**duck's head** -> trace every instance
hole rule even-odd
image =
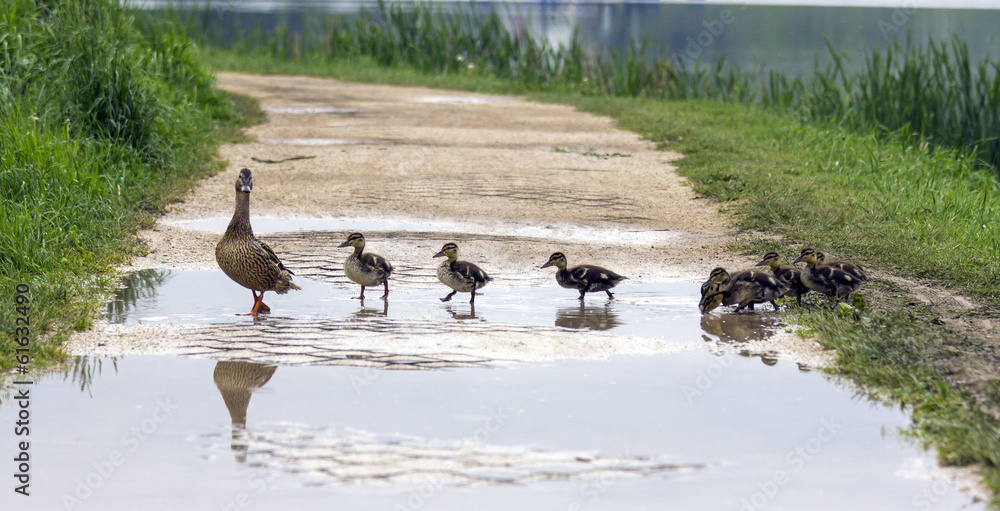
[[[564,269],[567,264],[566,256],[560,252],[556,252],[551,255],[546,263],[539,268],[546,268],[550,266],[555,266],[560,269]]]
[[[432,257],[440,257],[445,256],[451,259],[457,258],[458,252],[458,246],[454,243],[450,242],[445,244],[439,252]]]
[[[702,287],[702,296],[699,305],[699,309],[702,314],[705,314],[716,308],[722,304],[724,296],[720,291],[720,283],[716,282],[710,278]]]
[[[827,255],[823,252],[817,251],[815,253],[815,259],[818,265],[819,264],[825,264],[827,259]]]
[[[709,280],[715,283],[720,284],[727,283],[730,279],[730,274],[724,268],[720,267],[715,267],[710,274]]]
[[[365,240],[364,236],[360,233],[355,232],[349,235],[346,241],[339,245],[338,248],[350,246],[357,248],[364,248],[365,244]]]
[[[810,248],[806,248],[801,251],[799,256],[792,263],[804,262],[807,264],[815,264],[817,261],[817,253],[814,249]]]
[[[754,266],[762,266],[766,265],[776,269],[780,264],[780,259],[778,253],[773,251],[765,254],[762,260]]]
[[[251,171],[247,168],[243,168],[240,172],[235,184],[235,188],[237,192],[250,193],[253,187],[252,176]]]

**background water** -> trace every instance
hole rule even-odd
[[[904,42],[908,35],[918,42],[946,39],[958,35],[968,43],[972,59],[1000,55],[1000,44],[995,27],[1000,26],[1000,13],[995,2],[882,2],[840,2],[847,5],[768,5],[751,2],[724,4],[701,2],[675,3],[636,2],[607,3],[595,2],[471,2],[484,13],[496,8],[509,12],[508,23],[515,28],[543,35],[555,46],[569,41],[576,26],[583,41],[606,52],[621,49],[632,41],[647,41],[651,55],[680,59],[688,63],[712,61],[721,57],[744,68],[772,68],[793,75],[809,71],[816,62],[824,66],[829,59],[827,40],[834,49],[845,52],[855,68],[868,50],[887,47],[897,37]],[[225,1],[202,4],[203,20],[223,41],[235,31],[270,30],[282,25],[306,37],[320,33],[323,15],[355,16],[361,9],[377,7],[375,2],[279,1]],[[469,3],[435,2],[443,10]],[[148,8],[163,7],[162,2],[142,2],[135,4]]]

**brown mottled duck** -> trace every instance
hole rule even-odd
[[[354,252],[344,261],[344,272],[349,279],[361,285],[361,294],[356,298],[364,300],[364,291],[366,286],[376,286],[380,284],[384,284],[384,293],[381,299],[386,299],[389,293],[388,280],[393,270],[391,264],[383,257],[370,252],[363,252],[365,247],[365,237],[360,233],[351,233],[345,242],[338,246],[341,248],[349,246],[354,247]]]
[[[254,315],[271,310],[263,301],[264,292],[273,291],[279,294],[284,294],[291,290],[302,289],[292,281],[292,272],[285,268],[271,248],[265,243],[254,236],[249,217],[249,198],[253,187],[251,170],[243,168],[235,184],[236,202],[234,215],[223,236],[216,247],[216,260],[223,272],[238,284],[251,290],[254,300],[253,308],[247,315]]]
[[[731,274],[721,267],[713,269],[708,280],[701,286],[702,296],[699,306],[700,311],[704,314],[721,305],[737,305],[736,312],[746,308],[754,311],[754,304],[768,302],[777,310],[779,306],[773,301],[781,294],[782,289],[778,282],[773,276],[763,272],[752,270],[739,271]]]
[[[820,265],[832,266],[848,273],[860,280],[867,282],[869,279],[861,267],[852,263],[846,261],[830,260],[824,252],[815,251],[817,264]]]
[[[815,250],[811,248],[806,248],[801,251],[800,255],[793,263],[804,262],[806,265],[801,272],[801,280],[808,288],[831,297],[844,298],[849,296],[867,281],[867,276],[863,279],[837,266],[820,263]]]
[[[783,289],[781,296],[795,296],[798,305],[801,305],[801,296],[810,290],[802,283],[801,276],[801,272],[797,267],[786,265],[781,265],[779,255],[772,251],[764,255],[763,258],[756,266],[766,266],[770,267],[773,275]]]
[[[457,260],[458,248],[455,243],[446,243],[441,250],[432,257],[448,257],[437,269],[437,276],[440,281],[454,291],[440,300],[447,303],[458,291],[473,293],[469,303],[474,303],[477,289],[484,287],[492,278],[476,265],[472,263]]]
[[[546,268],[554,265],[558,270],[555,275],[557,283],[563,288],[580,290],[579,300],[584,300],[586,292],[598,292],[603,291],[607,293],[609,299],[615,298],[610,289],[628,278],[601,267],[592,265],[578,265],[568,269],[566,256],[561,251],[552,254],[547,262],[540,268]]]

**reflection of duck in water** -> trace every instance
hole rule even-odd
[[[717,336],[721,342],[732,343],[740,343],[766,339],[775,325],[774,320],[765,316],[724,314],[720,315],[712,314],[704,314],[701,318],[701,327],[706,333]]]
[[[354,316],[359,318],[376,317],[383,317],[387,316],[388,310],[388,300],[383,300],[383,306],[381,309],[377,308],[366,308],[364,299],[360,298],[360,309],[354,313]]]
[[[462,320],[477,319],[474,303],[470,303],[470,308],[467,313],[462,311],[456,310],[450,305],[446,307],[446,310],[452,315],[453,319]],[[480,319],[482,322],[482,318],[477,318]]]
[[[275,373],[276,366],[240,361],[221,361],[216,364],[213,377],[231,417],[232,425],[232,448],[238,462],[245,462],[247,454],[248,444],[240,438],[245,434],[247,410],[252,393],[257,389],[265,385]]]
[[[608,330],[620,325],[621,321],[618,319],[618,315],[611,307],[607,306],[600,307],[596,306],[586,306],[581,301],[579,307],[572,307],[560,308],[556,315],[555,326],[564,328],[577,329],[602,330]]]
[[[766,340],[774,331],[778,325],[778,321],[767,316],[726,314],[721,315],[711,314],[704,314],[701,318],[701,326],[704,332],[718,337],[719,341],[728,344],[739,344],[754,341]],[[777,357],[770,353],[750,353],[741,350],[740,354],[745,357],[758,356],[765,365],[773,366],[778,362]],[[707,335],[702,335],[703,339],[708,343],[714,340]]]

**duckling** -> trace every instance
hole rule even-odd
[[[798,305],[801,305],[801,296],[810,290],[802,283],[800,270],[793,266],[781,265],[779,255],[772,251],[764,255],[762,260],[754,266],[769,266],[775,278],[784,290],[780,296],[795,296]]]
[[[251,171],[244,167],[235,183],[236,201],[234,215],[223,236],[216,247],[216,260],[223,272],[238,284],[251,290],[254,300],[254,304],[249,314],[255,316],[262,311],[266,312],[271,309],[263,303],[264,292],[273,291],[279,294],[284,294],[291,290],[301,290],[299,286],[292,281],[293,272],[285,268],[272,249],[265,243],[254,236],[249,217],[249,197],[253,187]]]
[[[820,264],[815,250],[811,248],[806,248],[801,251],[800,256],[792,263],[804,262],[807,266],[802,270],[801,279],[804,285],[810,289],[831,297],[846,298],[866,282],[867,278],[861,279],[849,272],[835,266]]]
[[[364,291],[366,286],[376,286],[384,283],[384,293],[381,299],[386,299],[389,293],[388,280],[393,270],[391,264],[384,258],[371,252],[363,253],[365,246],[365,239],[362,234],[357,232],[349,235],[346,241],[337,248],[352,246],[356,250],[344,261],[344,272],[349,279],[361,285],[361,294],[356,298],[364,300]]]
[[[477,289],[482,288],[493,279],[475,264],[457,260],[458,248],[455,243],[446,243],[441,250],[432,257],[448,257],[437,269],[437,277],[444,284],[454,290],[445,297],[441,298],[441,302],[447,302],[459,291],[472,293],[470,303],[474,303]]]
[[[584,300],[586,292],[594,292],[605,291],[610,299],[615,298],[610,289],[627,278],[604,268],[592,265],[578,265],[567,270],[567,258],[561,251],[552,254],[547,262],[541,268],[552,266],[557,267],[556,280],[561,287],[580,290],[579,300]]]
[[[858,266],[850,262],[842,261],[829,260],[824,252],[816,251],[816,256],[817,264],[822,265],[832,266],[847,272],[856,278],[863,281],[868,281],[869,279],[863,270]]]
[[[703,314],[708,312],[720,305],[737,305],[737,312],[745,308],[752,310],[755,303],[769,302],[778,310],[777,304],[773,301],[782,293],[782,288],[773,276],[754,270],[745,270],[731,274],[721,267],[713,269],[708,280],[702,286],[702,298],[699,304],[699,308]]]

